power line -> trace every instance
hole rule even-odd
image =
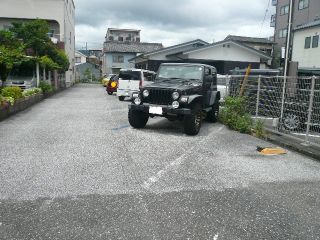
[[[264,17],[260,28],[259,36],[261,37],[262,30],[266,19],[267,15],[269,11],[271,0],[268,0],[268,4],[266,9]]]

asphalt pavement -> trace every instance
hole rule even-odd
[[[221,124],[204,123],[199,135],[192,137],[184,134],[181,124],[160,118],[150,119],[145,129],[137,130],[130,127],[127,120],[128,102],[121,102],[114,96],[109,96],[100,85],[77,85],[50,98],[0,123],[0,239],[188,239],[320,239],[320,162],[288,150],[288,154],[277,156],[262,156],[256,150],[256,146],[271,146],[268,142],[229,130]]]

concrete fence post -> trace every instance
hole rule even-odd
[[[308,145],[309,143],[309,139],[310,129],[311,121],[313,106],[314,97],[315,87],[315,81],[316,77],[314,75],[311,80],[311,88],[309,104],[308,112],[307,127],[306,131],[305,142],[304,144]]]
[[[260,97],[261,83],[261,75],[259,75],[258,80],[257,92],[256,107],[255,118],[257,121],[259,110]]]
[[[282,122],[284,112],[285,96],[286,89],[287,77],[288,76],[284,76],[283,81],[282,97],[281,106],[280,121],[281,124]]]

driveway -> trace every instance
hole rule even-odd
[[[0,239],[188,239],[320,239],[320,163],[290,151],[284,156],[262,156],[255,150],[257,146],[271,146],[267,142],[229,130],[221,124],[204,123],[199,136],[191,137],[184,134],[178,121],[173,123],[161,118],[150,119],[145,129],[137,130],[129,127],[127,119],[127,102],[119,102],[115,96],[109,96],[100,85],[78,85],[46,100],[0,123],[0,183]]]

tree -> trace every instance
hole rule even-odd
[[[61,71],[67,71],[70,64],[67,56],[64,51],[58,49],[56,45],[54,45],[50,39],[47,34],[49,31],[49,27],[48,23],[44,20],[37,19],[26,23],[12,23],[13,27],[9,29],[15,34],[17,38],[21,39],[25,43],[26,49],[32,49],[35,56],[40,58],[40,63],[42,62],[41,58],[45,56],[47,57],[46,61],[50,59],[55,63],[56,63],[58,67],[54,66],[54,69],[58,69]]]
[[[48,23],[44,20],[37,19],[26,23],[12,23],[13,27],[10,28],[10,31],[14,33],[16,37],[16,38],[20,39],[24,42],[25,46],[27,49],[31,49],[35,52],[35,56],[42,56],[46,55],[47,48],[52,46],[50,46],[52,43],[50,39],[47,34],[49,31],[49,27]]]
[[[25,60],[24,51],[25,46],[18,40],[12,32],[4,30],[0,30],[0,77],[2,81],[2,85],[3,87],[5,81],[6,81],[9,74],[13,67],[18,64]]]

